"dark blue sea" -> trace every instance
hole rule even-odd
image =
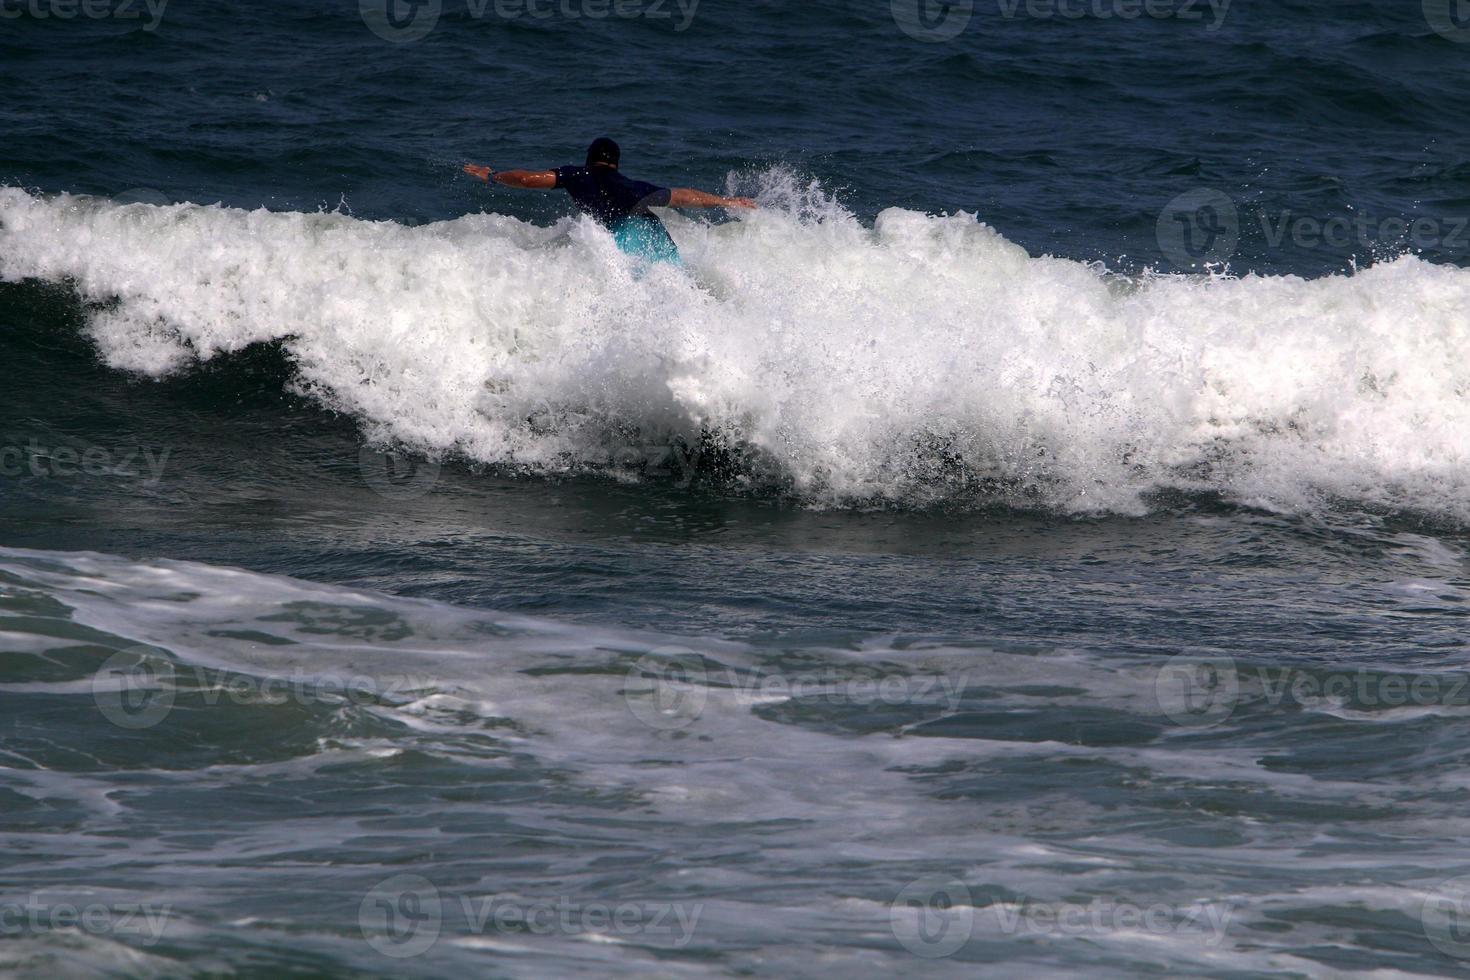
[[[1470,6],[1461,0],[268,0],[0,0],[0,974],[27,977],[976,977],[1470,977]],[[684,264],[644,264],[556,192],[482,184],[463,165],[540,170],[576,163],[600,134],[619,141],[625,174],[659,184],[756,198],[758,209],[662,211]]]

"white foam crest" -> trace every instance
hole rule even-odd
[[[1091,265],[1028,253],[967,213],[943,218],[889,208],[868,229],[788,172],[765,174],[762,199],[772,206],[721,226],[668,216],[691,273],[660,267],[640,275],[591,222],[566,219],[547,229],[491,213],[415,228],[333,214],[249,212],[216,206],[119,204],[72,196],[46,198],[0,187],[0,277],[68,280],[92,303],[91,332],[109,364],[157,377],[261,341],[281,341],[296,363],[302,389],[359,419],[371,437],[532,471],[636,469],[647,448],[716,433],[747,449],[746,471],[827,504],[880,500],[919,504],[978,492],[1070,510],[1141,511],[1147,492],[1172,486],[1277,509],[1312,509],[1331,496],[1470,519],[1470,272],[1406,257],[1343,277],[1119,278]]]

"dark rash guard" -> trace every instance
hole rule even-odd
[[[671,198],[671,190],[649,183],[630,179],[613,169],[606,167],[594,168],[568,166],[555,169],[556,187],[567,191],[578,208],[610,229],[633,214],[658,222],[646,209],[650,207],[668,206]]]

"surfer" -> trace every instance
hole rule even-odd
[[[620,250],[653,261],[679,262],[678,250],[660,220],[649,211],[650,207],[705,207],[756,208],[756,203],[747,197],[724,197],[686,188],[668,188],[628,178],[619,172],[620,149],[615,141],[602,136],[589,145],[585,166],[567,166],[545,171],[510,170],[495,172],[488,167],[466,164],[463,171],[482,180],[525,189],[565,189],[577,207],[611,230]]]

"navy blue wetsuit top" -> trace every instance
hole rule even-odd
[[[607,227],[612,228],[633,214],[658,224],[657,219],[646,211],[647,206],[668,206],[671,198],[671,190],[650,183],[629,179],[615,170],[604,167],[592,168],[568,166],[555,169],[556,187],[567,191],[578,208],[593,217]]]

